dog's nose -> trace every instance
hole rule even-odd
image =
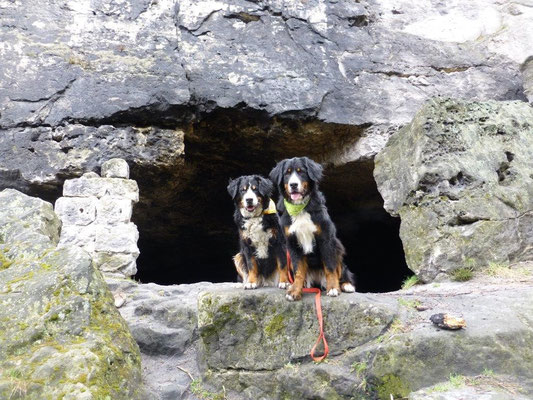
[[[298,183],[291,183],[290,186],[291,189],[296,190],[298,189]]]
[[[247,197],[246,202],[248,205],[253,205],[253,199],[249,198],[248,199]]]

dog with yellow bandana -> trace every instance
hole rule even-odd
[[[234,220],[239,230],[240,251],[234,258],[236,269],[243,281],[245,289],[253,289],[265,285],[276,285],[283,290],[289,286],[286,262],[286,248],[284,236],[280,228],[279,219],[274,203],[270,198],[274,189],[271,181],[259,175],[249,175],[240,177],[229,182],[227,189],[235,204]]]

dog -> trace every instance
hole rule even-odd
[[[294,282],[287,292],[286,297],[289,301],[301,300],[303,287],[318,287],[325,288],[328,296],[338,296],[341,290],[345,292],[355,292],[355,286],[354,277],[343,262],[345,250],[342,244],[336,235],[336,228],[329,215],[326,207],[324,195],[320,192],[318,186],[323,174],[323,169],[321,165],[306,157],[297,157],[280,161],[272,170],[269,176],[271,180],[277,187],[280,195],[277,207],[280,214],[280,220],[295,273]]]
[[[229,182],[227,189],[235,204],[234,220],[239,230],[240,251],[234,258],[235,267],[244,284],[244,289],[253,289],[270,283],[277,284],[279,288],[285,289],[289,286],[286,262],[286,250],[285,239],[280,228],[279,219],[274,202],[270,199],[274,189],[272,182],[258,174],[240,177]]]

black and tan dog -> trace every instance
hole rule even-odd
[[[279,219],[274,203],[270,198],[274,189],[271,181],[257,175],[252,175],[241,177],[230,181],[227,189],[235,204],[234,220],[239,229],[240,251],[234,258],[236,269],[243,281],[245,289],[253,289],[266,284],[273,284],[283,289],[289,287],[286,263],[286,250],[285,239],[279,225]]]
[[[341,290],[345,292],[355,292],[353,275],[342,261],[346,250],[336,235],[336,229],[328,213],[325,203],[325,198],[318,188],[323,169],[321,165],[306,157],[300,157],[280,161],[270,173],[270,178],[279,189],[280,197],[277,207],[280,213],[281,225],[287,241],[287,245],[295,272],[294,282],[287,292],[287,299],[292,301],[301,299],[303,287],[321,287],[326,289],[328,296],[338,296]]]

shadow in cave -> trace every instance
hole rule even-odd
[[[360,136],[362,128],[322,123],[314,120],[305,121],[269,119],[259,114],[234,110],[219,110],[194,125],[185,136],[186,153],[179,185],[175,185],[165,192],[154,187],[154,182],[169,182],[171,177],[158,178],[153,176],[148,177],[142,169],[133,170],[132,177],[138,180],[141,198],[152,190],[152,198],[134,209],[134,219],[140,230],[138,269],[137,280],[162,284],[192,283],[201,281],[220,282],[236,281],[237,276],[231,258],[238,252],[238,236],[232,217],[234,208],[226,189],[229,178],[256,173],[267,176],[276,161],[288,157],[305,155],[318,160],[333,149],[339,149]],[[331,166],[327,167],[321,190],[325,193],[329,212],[338,230],[338,234],[347,251],[346,264],[356,274],[358,292],[385,292],[399,289],[403,280],[412,274],[407,268],[399,233],[399,220],[387,214],[373,178],[373,161],[368,161],[354,162],[339,167]]]
[[[334,173],[335,179],[330,179],[328,173],[322,188],[326,196],[329,213],[337,227],[339,237],[347,249],[346,263],[356,276],[358,292],[387,292],[399,289],[403,280],[413,274],[406,265],[401,241],[399,237],[399,218],[391,217],[382,207],[382,202],[373,179],[363,185],[348,185],[343,189],[339,189],[337,183],[353,181],[353,175],[347,178],[344,171]],[[169,241],[154,241],[142,235],[139,244],[141,254],[138,260],[139,272],[136,278],[143,282],[153,282],[161,284],[193,283],[201,281],[220,282],[236,281],[237,276],[232,263],[232,257],[238,250],[238,237],[232,219],[233,205],[225,190],[226,180],[210,186],[219,194],[206,203],[211,209],[205,215],[218,214],[218,230],[207,230],[200,226],[189,227],[178,233]],[[369,168],[351,165],[360,172],[365,169],[368,178]]]

